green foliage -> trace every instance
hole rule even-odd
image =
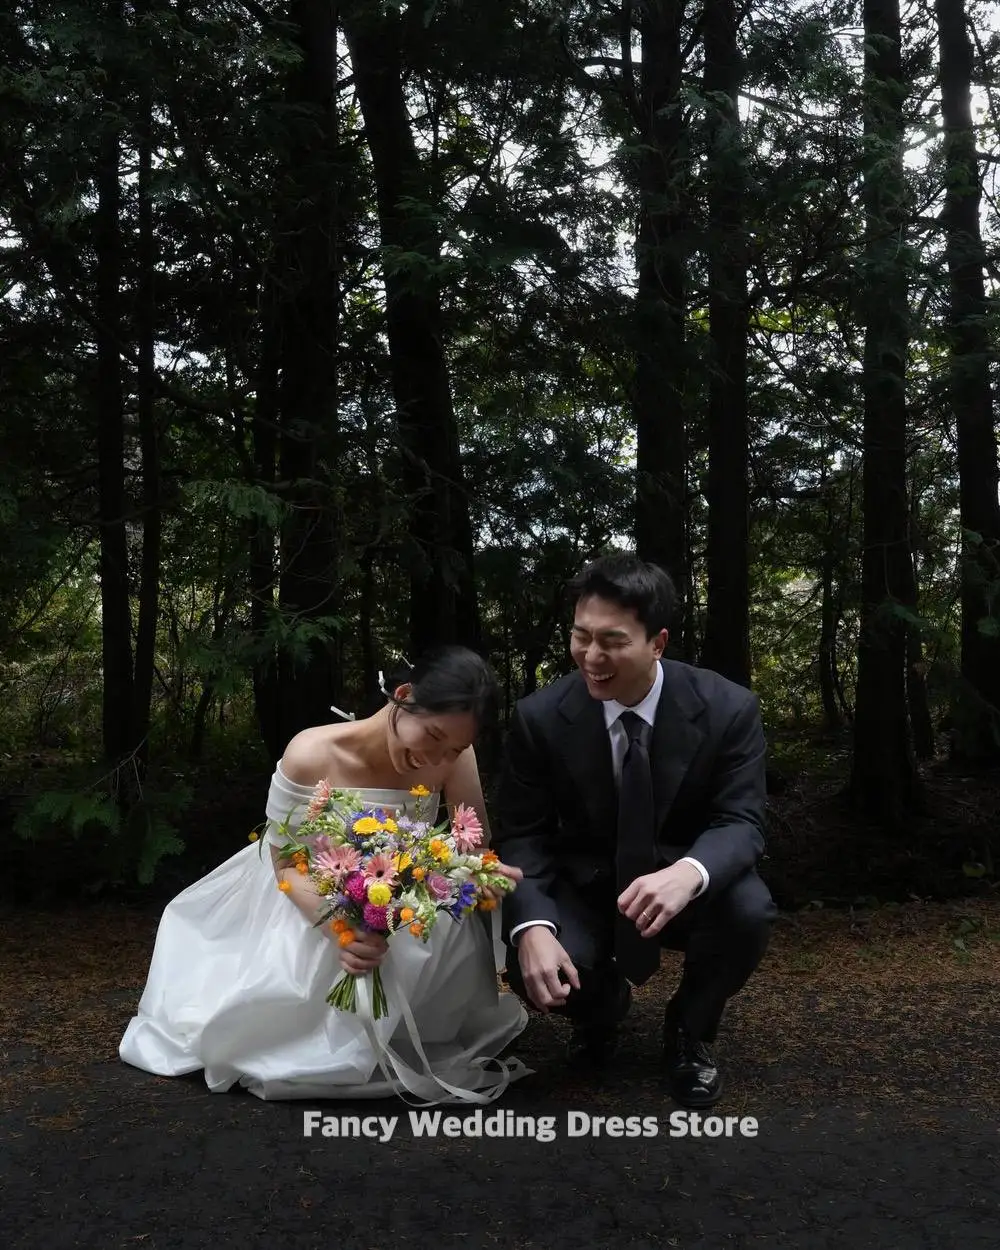
[[[191,800],[191,791],[175,785],[161,791],[148,791],[126,806],[107,791],[46,791],[36,795],[26,803],[13,824],[13,835],[35,847],[45,859],[58,858],[64,868],[58,875],[70,892],[99,893],[126,885],[150,886],[163,859],[183,852],[186,843],[178,836],[177,824]]]

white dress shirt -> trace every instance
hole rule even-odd
[[[620,784],[623,763],[628,744],[627,732],[619,719],[623,712],[630,711],[642,718],[652,729],[663,685],[663,667],[657,662],[654,682],[646,696],[636,705],[629,708],[615,700],[603,701],[603,712],[611,743],[613,772],[616,786]],[[698,897],[709,885],[709,875],[705,867],[694,858],[687,856],[678,861],[692,864],[702,877],[702,884],[693,897]],[[513,944],[517,934],[524,929],[537,924],[546,924],[554,933],[557,929],[547,920],[523,922],[510,931]]]

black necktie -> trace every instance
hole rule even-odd
[[[619,894],[636,878],[655,871],[653,785],[647,742],[650,727],[635,712],[625,711],[618,717],[628,736],[628,747],[623,761],[619,793],[616,871]],[[635,985],[643,984],[659,967],[659,937],[645,939],[640,936],[633,922],[618,912],[616,923],[615,954],[620,971]]]

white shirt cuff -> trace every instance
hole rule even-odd
[[[699,896],[708,888],[710,879],[707,871],[703,865],[696,859],[689,857],[682,857],[678,862],[686,862],[693,865],[698,871],[702,879],[701,886],[692,897],[694,898]]]
[[[523,930],[536,925],[546,925],[555,936],[557,933],[557,928],[552,922],[545,920],[523,922],[512,929],[509,936],[510,943],[516,946],[516,936]]]

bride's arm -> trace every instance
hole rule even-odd
[[[326,764],[326,756],[314,730],[305,730],[290,741],[282,757],[281,768],[288,781],[310,788],[314,787],[323,776]],[[301,873],[280,853],[279,848],[271,844],[270,848],[273,868],[278,882],[288,882],[287,896],[312,924],[316,922],[319,914],[324,908],[324,902],[307,875]]]
[[[313,731],[306,730],[291,741],[282,758],[282,771],[289,781],[312,788],[323,778],[327,764],[326,750],[320,748]],[[271,844],[270,849],[276,881],[289,883],[286,895],[312,925],[316,925],[322,912],[326,910],[328,900],[319,894],[307,874],[301,873],[282,856],[278,847]],[[365,934],[350,945],[339,949],[340,963],[347,972],[364,973],[379,965],[385,957],[388,945],[378,934]],[[339,945],[339,940],[327,924],[320,929],[328,939]]]

